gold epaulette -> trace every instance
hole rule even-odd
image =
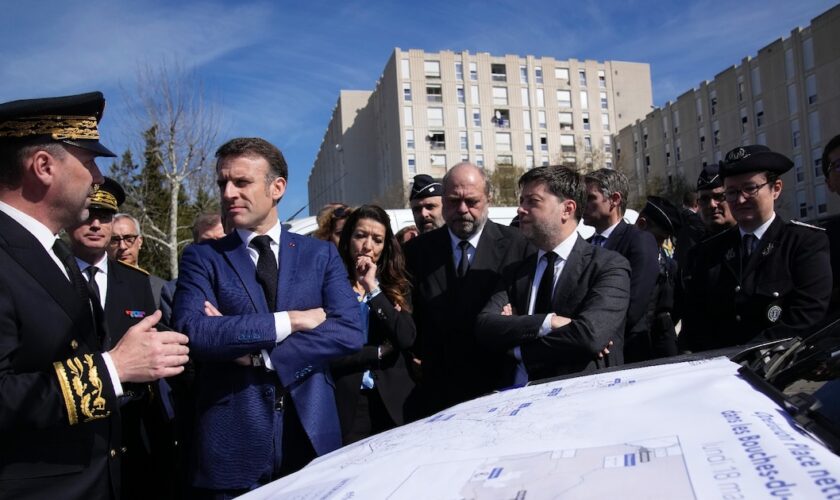
[[[54,362],[54,366],[63,395],[70,425],[96,420],[110,416],[111,412],[107,407],[107,401],[103,394],[104,387],[92,354],[84,354],[83,356],[70,358],[66,360]]]
[[[128,263],[123,261],[117,260],[117,262],[129,268],[140,272],[148,276],[151,274],[147,271],[137,266]]]

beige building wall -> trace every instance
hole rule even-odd
[[[396,48],[365,107],[356,111],[357,117],[351,116],[353,105],[345,106],[341,102],[354,96],[342,92],[309,179],[310,214],[329,201],[343,201],[350,204],[377,202],[390,207],[404,206],[413,175],[424,172],[440,179],[453,164],[467,160],[491,170],[498,164],[511,164],[525,168],[543,164],[566,162],[586,168],[613,166],[614,154],[611,134],[646,114],[652,107],[650,69],[648,64],[615,61],[597,62],[509,55],[444,51],[436,53]],[[341,144],[344,154],[337,154],[335,144]]]
[[[808,27],[794,29],[787,38],[776,40],[759,50],[755,57],[746,57],[737,65],[726,69],[709,81],[703,83],[619,131],[616,138],[617,155],[616,166],[632,178],[635,189],[631,201],[639,205],[646,195],[681,182],[694,187],[702,165],[720,161],[727,151],[740,145],[763,144],[790,157],[795,163],[795,168],[783,176],[783,192],[776,209],[783,217],[815,221],[840,212],[840,199],[827,191],[820,164],[823,145],[840,131],[840,7],[835,7],[813,20]]]

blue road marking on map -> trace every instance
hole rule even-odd
[[[562,390],[563,389],[558,387],[553,389],[548,393],[548,397],[552,397],[557,396],[561,393]]]
[[[503,468],[499,467],[494,467],[491,471],[487,479],[494,479],[500,476],[501,472],[502,472]]]

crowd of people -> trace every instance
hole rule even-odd
[[[191,244],[183,251],[178,279],[166,282],[136,267],[143,240],[139,221],[118,211],[127,196],[117,181],[101,175],[94,158],[114,156],[99,140],[98,125],[105,104],[101,93],[0,103],[0,368],[0,498],[233,498],[300,469],[317,456],[484,394],[537,380],[659,358],[809,334],[837,317],[837,283],[840,224],[825,230],[797,221],[784,221],[774,208],[792,161],[762,145],[746,145],[729,151],[719,165],[706,166],[680,208],[662,197],[649,196],[634,225],[626,222],[629,183],[621,172],[605,168],[584,174],[566,166],[535,166],[519,178],[520,200],[515,227],[489,220],[490,186],[484,169],[466,161],[451,167],[440,181],[424,174],[414,177],[409,200],[416,224],[396,233],[382,206],[330,203],[318,213],[318,229],[312,237],[290,233],[279,221],[277,207],[287,189],[288,167],[281,151],[263,138],[233,138],[215,152],[221,212],[197,217]],[[826,145],[822,165],[829,189],[840,193],[840,135]],[[596,230],[588,240],[577,231],[581,220]]]

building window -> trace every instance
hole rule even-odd
[[[751,69],[751,73],[752,95],[761,95],[761,87],[760,68],[757,66]]]
[[[508,89],[505,87],[492,87],[493,104],[498,105],[508,105]]]
[[[815,63],[814,54],[813,39],[809,37],[802,41],[803,65],[805,71],[808,71],[814,68]]]
[[[524,139],[525,147],[526,151],[533,151],[533,144],[532,137],[530,133],[526,133],[525,135],[524,133]]]
[[[764,116],[763,101],[759,99],[755,102],[756,122],[756,127],[762,127],[764,124]]]
[[[798,112],[798,95],[797,91],[796,84],[790,84],[787,89],[787,94],[789,113],[794,114]]]
[[[815,187],[815,198],[817,209],[818,216],[827,212],[826,191],[826,185],[820,185]]]
[[[793,79],[795,74],[795,66],[793,49],[788,47],[785,51],[785,72],[786,80],[789,81]]]
[[[601,113],[602,130],[606,131],[610,131],[609,115],[606,113]]]
[[[501,128],[510,128],[510,117],[509,110],[505,109],[495,109],[492,121],[496,127]]]
[[[586,135],[588,136],[584,136],[584,148],[585,152],[590,153],[592,152],[592,141],[591,136]]]
[[[808,216],[807,203],[805,192],[801,190],[796,192],[797,203],[799,208],[799,217],[803,218]]]
[[[526,168],[530,169],[534,167],[535,166],[534,161],[534,157],[532,156],[527,156],[526,159]]]
[[[801,183],[805,181],[805,176],[804,169],[802,163],[802,156],[798,154],[794,156],[794,167],[795,175],[797,183]]]
[[[461,104],[465,104],[465,91],[463,86],[457,86],[456,88],[456,92],[457,102]]]
[[[672,119],[674,127],[674,133],[675,135],[679,133],[680,121],[680,117],[679,112],[678,110],[674,110],[672,114]]]
[[[402,109],[404,109],[404,120],[403,125],[407,127],[409,127],[413,126],[413,118],[412,107],[410,106],[406,106]]]
[[[562,134],[560,138],[561,149],[562,153],[575,153],[576,149],[575,144],[575,135],[570,135]]]
[[[511,155],[497,155],[496,158],[496,165],[504,165],[506,166],[513,165],[513,159]]]
[[[536,67],[535,70],[535,82],[538,84],[543,84],[543,74],[542,67]]]
[[[737,86],[737,96],[738,102],[743,102],[744,98],[745,86],[743,79],[743,76],[739,75],[738,77]]]
[[[407,149],[415,149],[415,144],[414,131],[412,130],[406,130],[405,135],[406,133],[406,145]]]
[[[712,127],[713,131],[713,146],[715,147],[719,146],[720,136],[719,123],[715,120]]]
[[[821,132],[819,120],[819,111],[814,111],[808,114],[809,126],[809,139],[811,145],[818,144],[821,140]]]
[[[569,112],[559,112],[558,115],[560,127],[561,130],[574,130],[573,121],[573,113]]]
[[[528,75],[527,66],[521,66],[519,67],[520,75],[520,81],[523,85],[528,83]]]
[[[815,178],[820,178],[824,177],[822,167],[822,160],[821,155],[822,151],[821,148],[815,148],[811,150],[811,156],[813,161],[814,175]]]
[[[606,82],[605,71],[603,70],[599,70],[598,73],[599,88],[605,89],[606,87]]]
[[[817,101],[817,90],[816,75],[811,75],[806,78],[806,90],[807,100],[809,105],[815,104]]]
[[[548,156],[543,155],[541,158],[541,166],[548,166],[549,164],[549,160]]]
[[[582,110],[583,109],[588,109],[588,96],[587,91],[581,91],[580,90],[579,95]]]
[[[440,61],[424,61],[424,73],[426,78],[440,79]]]
[[[583,130],[587,130],[585,131],[591,130],[591,126],[590,122],[589,113],[587,112],[583,112],[582,115]]]
[[[531,130],[531,112],[528,110],[523,110],[523,126],[524,130]]]
[[[473,108],[472,110],[473,124],[475,126],[481,126],[481,117],[479,108]]]
[[[460,150],[468,150],[469,148],[468,134],[466,131],[463,131],[459,132],[459,146]]]
[[[410,64],[408,59],[401,59],[401,77],[404,79],[410,79]]]
[[[530,107],[529,100],[529,91],[527,87],[524,87],[520,89],[521,93],[521,96],[522,106],[526,107]]]
[[[431,155],[431,165],[434,167],[446,167],[446,155],[442,154],[433,154],[435,155]]]
[[[740,108],[740,123],[741,133],[744,134],[747,132],[748,117],[746,108]]]
[[[466,109],[462,107],[460,107],[457,114],[458,120],[458,127],[461,128],[465,128],[467,127],[466,118]]]
[[[443,103],[442,94],[442,88],[440,84],[427,84],[426,86],[427,102],[434,103]]]
[[[564,108],[572,108],[571,101],[571,91],[567,90],[557,90],[556,94],[559,107]]]
[[[711,90],[709,93],[710,113],[711,117],[716,115],[717,105],[717,97],[716,90]]]
[[[476,81],[478,80],[477,69],[477,63],[473,62],[471,62],[470,64],[469,62],[470,80],[472,81]]]
[[[608,104],[607,93],[605,92],[601,92],[599,93],[600,105],[601,109],[608,109]]]
[[[544,152],[548,152],[548,148],[547,135],[545,134],[540,134],[539,141],[540,139],[540,150]]]
[[[428,136],[429,145],[431,150],[446,150],[445,133],[442,131],[431,131]]]
[[[476,165],[482,168],[483,168],[485,164],[484,161],[484,156],[482,155],[476,155],[475,159]]]
[[[471,104],[476,105],[480,104],[479,93],[479,87],[476,85],[472,85],[471,88]]]
[[[456,80],[459,81],[463,81],[464,77],[464,70],[463,63],[455,63],[455,72]]]
[[[675,149],[676,161],[679,162],[681,161],[681,141],[682,140],[678,139],[676,140]]]
[[[473,134],[473,140],[474,148],[477,150],[482,150],[483,148],[482,137],[482,133],[479,131],[474,131]]]
[[[403,93],[404,101],[408,102],[412,101],[412,94],[411,87],[410,83],[403,83],[402,88],[403,86]]]
[[[506,65],[502,64],[492,63],[491,66],[491,77],[492,81],[497,82],[507,82],[506,75]]]
[[[497,132],[495,135],[496,145],[496,151],[511,151],[511,133],[501,133]]]
[[[793,149],[798,149],[800,147],[801,137],[800,127],[799,120],[797,119],[791,121],[792,145]]]
[[[602,141],[603,143],[603,149],[604,153],[609,154],[611,154],[612,150],[612,147],[611,140],[610,136],[604,136]]]
[[[537,88],[536,91],[536,103],[537,107],[545,107],[544,90],[541,88]]]
[[[587,83],[586,73],[585,70],[579,70],[579,85],[582,87],[586,87]]]
[[[546,115],[545,111],[539,110],[538,113],[538,127],[542,129],[545,129],[547,125],[546,122]]]
[[[413,154],[408,154],[407,157],[407,164],[408,172],[412,174],[416,174],[416,162],[415,155]]]
[[[557,67],[559,68],[555,68],[555,79],[565,84],[568,84],[570,79],[569,76],[569,72],[568,68],[561,68]]]
[[[443,108],[427,108],[427,127],[444,127],[443,116]]]

